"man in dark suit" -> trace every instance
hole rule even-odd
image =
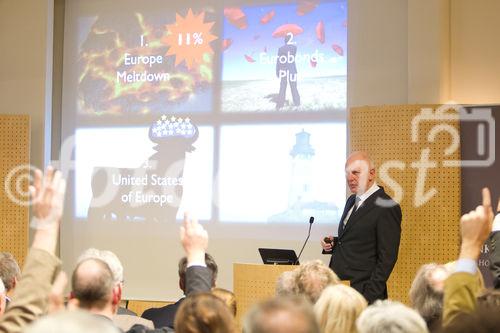
[[[152,321],[155,327],[156,328],[167,327],[174,328],[174,321],[177,311],[181,304],[185,300],[185,296],[175,303],[158,308],[152,308],[145,310],[141,317]],[[183,257],[179,262],[178,268],[179,280],[179,288],[183,291],[184,295],[189,295],[189,292],[186,288],[187,257]],[[211,287],[215,287],[215,283],[218,271],[217,264],[211,255],[205,252],[205,261],[206,267],[212,272]]]
[[[338,238],[335,242],[333,236],[329,236],[322,240],[323,253],[331,253],[330,268],[343,280],[349,280],[352,287],[360,292],[371,303],[378,299],[384,299],[388,297],[386,283],[397,260],[400,241],[402,215],[400,206],[387,195],[382,187],[378,186],[375,181],[376,174],[374,165],[366,152],[354,152],[348,157],[345,167],[347,183],[352,194],[347,201],[338,227]]]

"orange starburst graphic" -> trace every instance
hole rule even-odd
[[[203,63],[204,55],[208,53],[214,53],[209,43],[218,38],[210,32],[214,22],[204,22],[205,13],[203,12],[195,16],[190,8],[185,18],[176,13],[176,23],[167,26],[168,33],[163,42],[168,45],[169,49],[166,55],[175,55],[175,65],[179,65],[184,60],[189,70],[195,64]]]

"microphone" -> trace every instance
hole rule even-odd
[[[293,264],[296,265],[297,265],[299,261],[299,259],[305,247],[310,236],[312,225],[314,221],[314,217],[312,215],[309,220],[309,225],[308,234],[306,239],[299,254],[295,263]]]

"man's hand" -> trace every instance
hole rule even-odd
[[[37,229],[42,228],[49,228],[54,227],[54,224],[58,224],[62,216],[65,190],[66,184],[60,171],[55,171],[53,167],[49,166],[43,176],[40,170],[35,170],[35,178],[33,184],[29,188],[31,197],[33,201],[33,206],[32,211],[35,219],[31,226]]]
[[[64,198],[66,183],[60,171],[55,171],[50,165],[43,176],[41,170],[36,170],[34,182],[29,188],[31,197],[33,201],[33,205],[32,210],[33,214],[31,226],[36,229],[32,246],[35,248],[43,249],[52,254],[56,253],[55,252],[58,237],[59,225],[62,215]]]
[[[188,267],[190,263],[205,263],[205,253],[208,246],[208,236],[207,232],[202,225],[198,223],[197,219],[191,219],[188,213],[184,213],[184,219],[183,226],[180,227],[180,237],[182,245],[186,253]]]
[[[64,291],[68,281],[67,275],[62,271],[60,271],[55,280],[52,286],[51,292],[48,297],[48,313],[51,314],[65,309],[64,298]]]
[[[482,193],[482,205],[479,206],[474,210],[467,214],[463,215],[460,221],[461,227],[461,233],[462,243],[461,247],[460,258],[466,258],[476,260],[479,258],[481,248],[491,232],[494,215],[491,205],[491,196],[488,188],[483,188]]]
[[[334,244],[334,237],[332,236],[328,236],[323,239],[321,239],[321,245],[324,251],[327,252],[331,252],[333,248]]]

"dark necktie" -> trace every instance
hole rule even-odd
[[[348,222],[354,214],[358,208],[360,204],[361,199],[357,196],[356,196],[352,211],[348,219],[344,220],[346,221],[342,223],[342,228],[343,230],[346,226]]]

